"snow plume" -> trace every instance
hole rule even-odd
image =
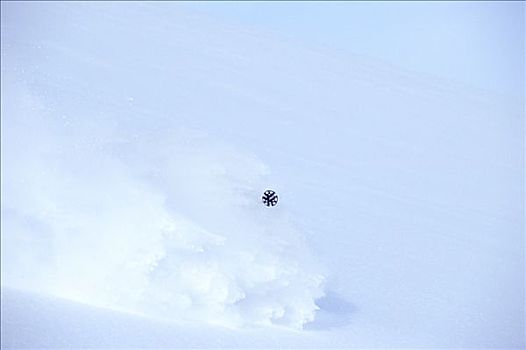
[[[64,115],[19,84],[12,83],[5,76],[2,92],[2,284],[56,295],[91,304],[180,321],[188,320],[210,322],[232,327],[279,325],[298,329],[313,319],[317,308],[314,301],[322,295],[323,278],[285,204],[266,209],[259,201],[266,184],[269,168],[251,153],[232,148],[202,132],[172,126],[160,117],[153,121],[147,118],[112,115]]]

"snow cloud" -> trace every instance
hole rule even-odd
[[[259,202],[270,167],[249,152],[235,149],[201,132],[149,119],[133,125],[116,110],[100,115],[62,115],[22,85],[5,79],[8,88],[3,89],[2,206],[2,264],[4,284],[60,296],[87,303],[174,320],[204,321],[232,327],[278,325],[299,329],[313,318],[316,310],[315,299],[323,295],[323,278],[291,216],[282,207],[266,208]]]

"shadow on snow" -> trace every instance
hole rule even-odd
[[[357,311],[357,307],[353,304],[347,301],[335,292],[327,291],[326,295],[316,300],[316,303],[320,309],[316,312],[316,316],[314,321],[305,325],[305,330],[327,330],[342,327],[348,325],[351,321],[351,316]]]

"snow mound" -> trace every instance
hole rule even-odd
[[[167,124],[134,118],[133,123],[123,115],[100,115],[57,116],[53,109],[22,86],[5,78],[3,91],[2,206],[2,261],[4,284],[55,295],[90,304],[174,320],[198,320],[232,327],[278,325],[299,329],[313,319],[317,307],[314,301],[322,295],[323,277],[308,249],[302,234],[284,205],[268,209],[259,202],[270,173],[268,166],[249,152],[236,150],[204,133]]]
[[[154,349],[169,348],[196,349],[225,348],[226,343],[229,348],[251,348],[256,344],[267,348],[307,346],[322,341],[314,332],[291,332],[287,329],[269,328],[245,329],[230,329],[220,326],[189,322],[182,324],[96,307],[45,295],[25,292],[14,289],[1,287],[2,336],[0,340],[2,349],[138,349]]]

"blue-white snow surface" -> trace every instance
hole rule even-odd
[[[2,282],[2,347],[479,347],[524,347],[524,99],[495,95],[406,71],[326,47],[311,46],[278,35],[212,19],[175,3],[118,3],[2,2],[1,68]],[[263,207],[260,197],[267,187],[276,190],[281,200],[275,208]]]

